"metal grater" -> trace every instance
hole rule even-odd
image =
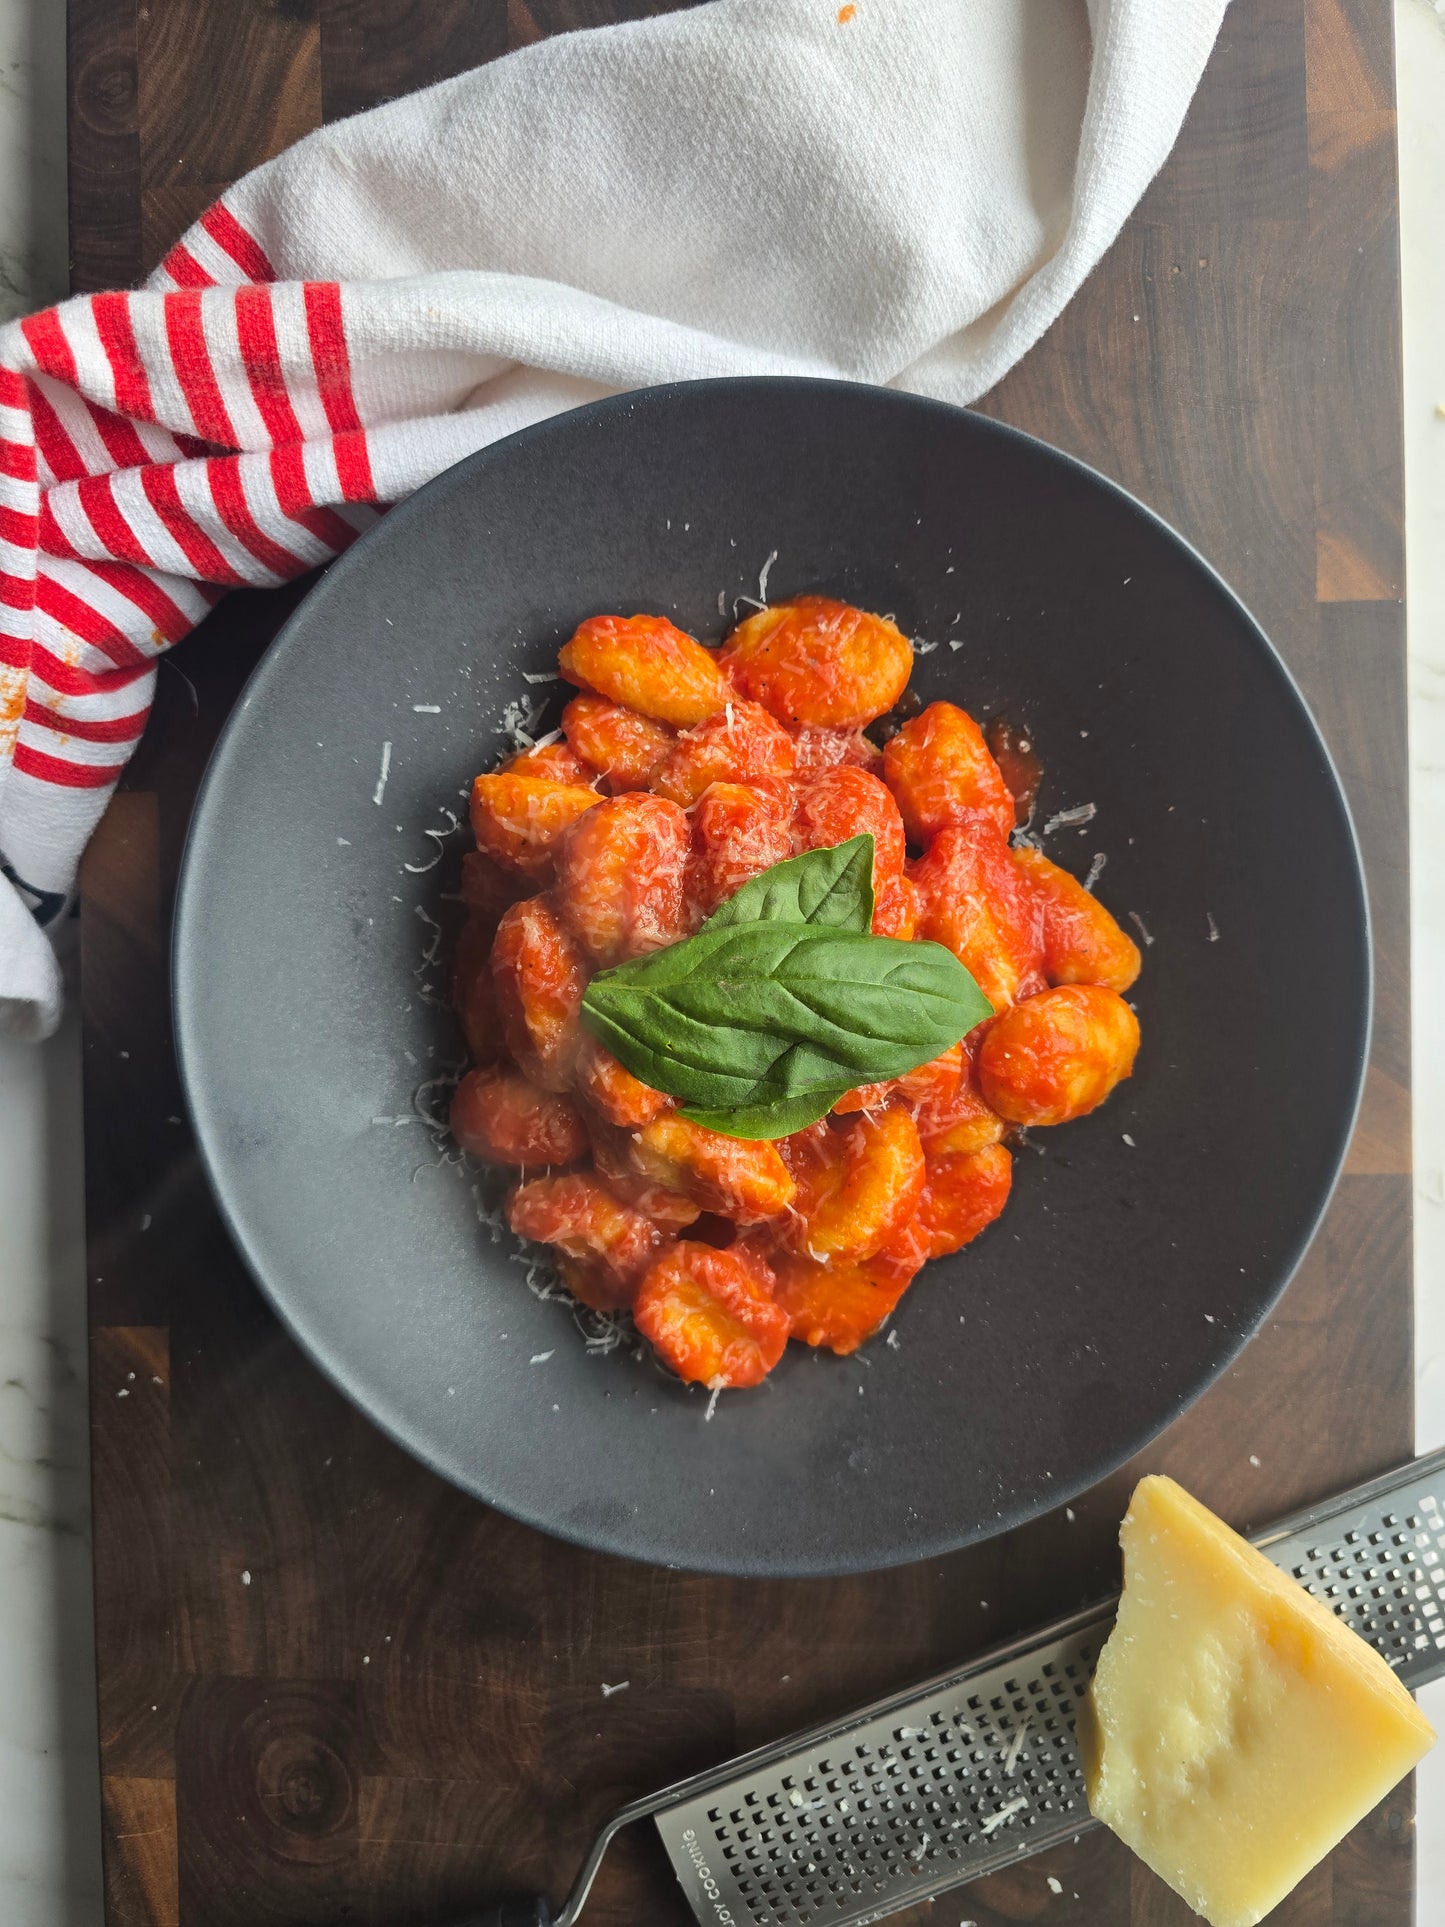
[[[541,1901],[491,1916],[497,1927],[574,1927],[607,1847],[621,1827],[652,1817],[696,1919],[716,1927],[860,1927],[1092,1828],[1074,1732],[1075,1712],[1113,1620],[1116,1602],[1107,1602],[989,1653],[968,1666],[833,1722],[771,1744],[621,1809],[600,1833],[568,1901],[554,1920]],[[1442,1450],[1282,1521],[1252,1541],[1380,1651],[1411,1690],[1445,1674],[1445,1455]]]

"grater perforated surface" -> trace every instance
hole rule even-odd
[[[1356,1490],[1346,1503],[1300,1520],[1285,1520],[1255,1541],[1265,1553],[1381,1652],[1406,1685],[1413,1690],[1445,1672],[1445,1456],[1445,1452],[1416,1461],[1401,1477],[1393,1475]]]
[[[720,1927],[858,1927],[1091,1827],[1074,1729],[1075,1713],[1113,1619],[1112,1601],[984,1658],[980,1663],[824,1728],[786,1740],[663,1794],[653,1817],[696,1918]],[[1445,1672],[1445,1453],[1439,1453],[1277,1525],[1254,1542],[1377,1648],[1412,1689]]]
[[[1075,1710],[1112,1621],[1107,1610],[1037,1648],[959,1678],[656,1817],[659,1828],[699,1919],[757,1927],[800,1927],[814,1922],[859,1923],[879,1918],[901,1905],[1005,1864],[1020,1853],[1071,1837],[1090,1823],[1074,1735]]]

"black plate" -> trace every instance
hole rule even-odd
[[[1195,553],[1137,502],[1076,462],[983,417],[891,392],[819,381],[684,384],[602,403],[532,428],[456,466],[399,508],[328,573],[265,657],[217,748],[190,833],[175,937],[175,1003],[184,1077],[208,1171],[239,1247],[292,1332],[359,1407],[430,1466],[508,1513],[588,1546],[684,1567],[760,1575],[844,1572],[911,1560],[997,1533],[1064,1501],[1144,1445],[1219,1374],[1278,1298],[1320,1217],[1353,1125],[1367,1042],[1370,983],[1365,895],[1350,820],[1326,750],[1286,670],[1246,610]],[[1093,802],[1093,821],[1049,835],[1052,854],[1080,872],[1106,852],[1100,895],[1121,915],[1137,911],[1153,940],[1136,996],[1145,1038],[1136,1076],[1098,1113],[1019,1153],[1008,1213],[975,1247],[924,1272],[895,1315],[896,1341],[845,1361],[792,1349],[764,1388],[708,1403],[643,1360],[586,1354],[566,1305],[534,1299],[508,1249],[479,1225],[462,1172],[416,1169],[432,1152],[420,1128],[372,1122],[406,1113],[417,1081],[456,1050],[448,1016],[419,997],[416,971],[454,866],[411,874],[435,849],[421,834],[501,750],[497,719],[518,696],[563,698],[541,675],[579,618],[598,611],[660,610],[706,639],[723,632],[720,601],[753,594],[771,554],[772,599],[815,587],[885,612],[935,646],[919,658],[913,687],[988,715],[1003,707],[1030,726],[1048,769],[1038,819]],[[373,803],[385,741],[393,746],[382,807]]]

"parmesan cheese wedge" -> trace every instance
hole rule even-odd
[[[1139,1482],[1121,1529],[1125,1581],[1118,1619],[1100,1658],[1079,1726],[1090,1810],[1213,1927],[1254,1927],[1429,1750],[1436,1734],[1381,1656],[1171,1479],[1154,1475]]]

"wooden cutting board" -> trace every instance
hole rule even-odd
[[[493,1515],[411,1463],[343,1402],[280,1332],[227,1244],[185,1128],[168,1027],[167,932],[187,815],[209,750],[247,672],[303,588],[233,595],[162,667],[156,717],[85,862],[83,919],[96,1574],[108,1919],[112,1927],[330,1922],[422,1927],[501,1889],[565,1891],[597,1819],[626,1796],[922,1676],[1109,1587],[1129,1469],[1062,1514],[958,1556],[856,1581],[763,1583],[691,1577],[588,1556]],[[1172,1472],[1236,1523],[1258,1522],[1408,1456],[1412,1440],[1407,846],[1396,185],[1390,0],[1235,0],[1177,148],[1113,249],[1056,326],[981,407],[1079,455],[1134,490],[1191,538],[1243,595],[1286,655],[1325,729],[1353,804],[1369,873],[1378,971],[1370,1081],[1346,1176],[1299,1278],[1241,1361],[1140,1463]],[[310,129],[557,31],[662,10],[630,0],[71,0],[71,235],[77,290],[135,282],[228,182]],[[902,1917],[906,1921],[1154,1926],[1193,1918],[1109,1837],[1097,1836]],[[1274,1918],[1284,1927],[1407,1927],[1413,1876],[1409,1787],[1380,1807]],[[664,1927],[691,1919],[652,1841],[639,1837],[609,1860],[585,1927]]]

